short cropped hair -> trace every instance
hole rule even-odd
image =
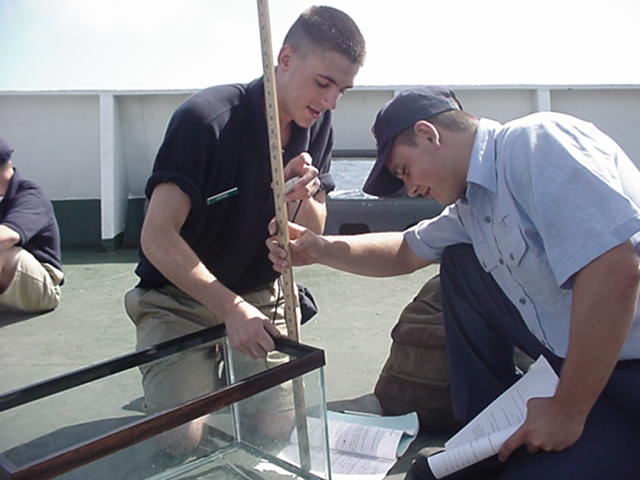
[[[363,64],[366,52],[365,41],[355,22],[345,13],[335,8],[327,6],[312,6],[301,14],[291,27],[285,37],[284,42],[297,52],[304,51],[304,48],[310,44],[320,48],[336,52],[343,55],[359,68]]]
[[[439,128],[451,131],[468,131],[477,129],[479,119],[465,111],[459,110],[453,110],[438,114],[425,120]],[[394,141],[394,144],[416,147],[417,145],[413,125],[397,135]]]

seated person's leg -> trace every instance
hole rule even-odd
[[[471,245],[462,244],[448,247],[443,254],[440,272],[442,290],[444,319],[454,414],[458,420],[468,421],[519,378],[514,359],[514,346],[518,346],[524,353],[535,359],[545,350],[525,326],[518,311],[504,294],[488,272],[484,270],[478,261]]]
[[[262,435],[272,438],[286,438],[290,435],[294,422],[292,383],[287,382],[259,395],[255,400],[242,402],[242,414],[253,418],[251,424],[254,429]],[[284,337],[288,334],[284,314],[284,299],[279,283],[275,282],[257,291],[244,295],[244,299],[260,310],[264,315],[273,320],[275,325]],[[289,357],[279,352],[270,352],[264,361],[256,361],[242,354],[235,354],[236,366],[243,377],[286,363]]]
[[[628,417],[629,421],[633,423],[638,431],[640,431],[640,359],[618,362],[605,388],[603,395],[614,405]]]
[[[135,289],[127,293],[125,300],[127,312],[136,325],[137,348],[142,349],[176,337],[191,333],[214,323],[216,318],[201,305],[183,294],[177,293],[179,300],[165,293],[166,289],[156,290]],[[142,367],[146,409],[149,413],[169,408],[212,391],[216,388],[218,360],[210,348],[193,351]],[[272,437],[288,436],[293,426],[293,404],[290,383],[275,388],[264,394],[256,401],[243,402],[242,414],[253,418],[253,422],[246,422],[262,434]],[[204,425],[204,417],[165,434],[159,438],[159,445],[173,453],[181,453],[198,445]],[[276,326],[286,335],[283,300],[275,285],[259,291],[244,295],[245,300],[253,304],[269,318],[275,318]],[[243,378],[285,362],[286,358],[278,352],[271,352],[265,361],[256,361],[243,354],[234,352],[236,374]],[[207,317],[207,322],[200,323],[197,319]]]
[[[0,310],[33,313],[48,311],[57,307],[60,299],[59,279],[53,280],[48,270],[28,252],[20,247],[13,247],[0,255]]]
[[[523,447],[515,452],[506,464],[501,480],[564,480],[569,479],[592,480],[635,480],[640,478],[640,457],[639,453],[640,437],[640,430],[629,418],[607,399],[601,396],[589,416],[582,435],[576,444],[560,452],[548,452],[540,451],[535,454],[528,454]]]
[[[152,413],[167,409],[211,392],[215,390],[217,381],[216,369],[218,361],[218,354],[210,345],[177,354],[141,367],[146,411]],[[125,300],[127,312],[136,325],[137,349],[143,349],[162,342],[200,330],[206,326],[192,320],[200,314],[206,315],[206,310],[196,302],[190,309],[183,297],[179,300],[163,291],[135,289],[127,293]],[[184,453],[199,445],[207,415],[167,432],[157,438],[158,446],[174,454]],[[190,310],[190,319],[175,314],[182,310]]]
[[[618,407],[603,396],[595,405],[590,415],[581,438],[575,445],[560,452],[550,452],[540,451],[534,454],[528,454],[525,446],[514,452],[506,463],[501,464],[495,456],[442,479],[461,480],[498,479],[503,480],[565,480],[569,479],[592,480],[635,480],[640,478],[640,456],[637,449],[640,444],[640,431]],[[431,480],[435,479],[428,466],[427,459],[417,458],[406,480]]]
[[[499,288],[489,273],[485,272],[479,264],[470,246],[456,246],[445,251],[441,271],[445,309],[445,323],[448,346],[450,340],[457,350],[455,354],[449,353],[452,382],[457,379],[458,385],[454,392],[454,405],[458,399],[458,408],[471,418],[484,402],[489,402],[510,384],[513,368],[509,347],[514,344],[534,359],[543,353],[558,371],[561,361],[542,346],[528,330],[517,311]],[[587,480],[604,479],[640,479],[640,457],[636,454],[640,441],[640,417],[637,407],[640,396],[640,363],[623,362],[619,364],[603,394],[590,414],[583,435],[575,445],[560,452],[541,452],[530,454],[521,448],[506,462],[504,472],[499,478],[509,480],[578,478]]]

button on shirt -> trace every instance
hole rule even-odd
[[[464,196],[433,219],[423,221],[405,232],[405,239],[415,253],[426,259],[438,261],[445,246],[460,243],[471,243],[483,268],[490,273],[521,314],[528,328],[544,345],[558,355],[565,357],[568,345],[573,276],[581,269],[602,254],[629,239],[640,256],[640,172],[616,143],[591,124],[563,114],[545,112],[530,115],[503,125],[485,118],[480,121],[473,146]],[[635,321],[620,356],[620,360],[640,358],[640,312],[636,308]]]

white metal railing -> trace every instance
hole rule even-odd
[[[142,197],[144,186],[171,113],[193,90],[102,90],[98,91],[0,91],[0,135],[15,147],[15,162],[23,174],[39,183],[53,200],[84,199],[99,199],[101,203],[102,240],[110,240],[123,231],[128,198]],[[478,116],[484,116],[504,121],[537,111],[555,110],[575,115],[593,122],[620,144],[635,162],[640,165],[640,85],[455,85],[455,89],[465,109]],[[372,151],[375,146],[370,130],[371,121],[380,105],[406,86],[359,86],[346,94],[334,114],[335,149],[345,151]]]

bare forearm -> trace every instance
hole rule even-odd
[[[177,233],[165,231],[153,233],[152,229],[148,228],[142,232],[141,242],[143,251],[151,263],[176,286],[222,318],[226,310],[242,301],[240,297],[220,283],[217,279],[205,266],[189,246]]]
[[[403,232],[380,232],[349,236],[328,236],[322,237],[323,248],[318,262],[337,269],[366,276],[383,277],[410,273],[429,264],[426,260],[419,257],[412,252],[403,240]]]
[[[288,202],[289,220],[305,227],[320,235],[324,230],[326,221],[326,204],[324,200],[325,196],[324,192],[320,192],[317,197],[312,197],[299,201]]]
[[[20,241],[20,237],[18,233],[12,229],[4,225],[0,225],[0,252],[4,252],[14,246]]]
[[[586,416],[604,388],[618,359],[633,320],[637,301],[640,275],[637,256],[628,241],[600,257],[583,269],[576,277],[573,291],[570,341],[568,353],[561,373],[559,385],[555,397],[561,402],[572,407],[578,413]]]

